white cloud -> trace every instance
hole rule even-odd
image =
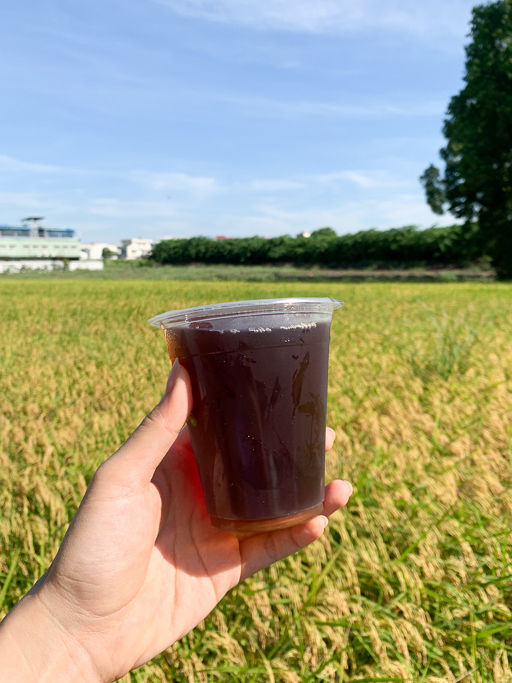
[[[15,210],[23,216],[44,214],[49,216],[69,212],[74,212],[76,207],[74,204],[63,201],[62,200],[40,192],[8,191],[0,192],[0,206],[6,211],[12,215]],[[14,220],[10,218],[7,220]]]
[[[23,161],[4,155],[0,155],[0,171],[15,172],[55,173],[67,170],[65,168],[57,166],[45,164]]]
[[[235,187],[239,187],[241,191],[261,192],[266,193],[280,192],[290,190],[295,190],[302,189],[305,187],[304,183],[295,180],[279,179],[263,179],[261,180],[254,180],[246,184],[236,184]]]
[[[363,189],[392,188],[406,187],[412,185],[411,181],[398,178],[389,172],[385,171],[373,171],[347,170],[345,171],[335,172],[311,177],[311,181],[323,184],[330,184],[344,182],[349,182]]]
[[[474,4],[472,0],[431,0],[427,3],[412,3],[408,0],[389,0],[385,3],[374,0],[307,0],[156,0],[181,15],[217,22],[243,25],[259,29],[289,31],[307,33],[341,33],[371,29],[392,29],[417,36],[436,37],[440,35],[461,37],[466,32],[471,8]]]
[[[143,184],[156,191],[175,192],[182,192],[202,196],[210,196],[219,192],[220,189],[214,177],[193,176],[178,172],[164,172],[136,171],[131,174],[132,179]]]
[[[398,227],[412,224],[422,226],[443,225],[452,225],[460,222],[448,213],[441,216],[434,214],[426,202],[423,194],[396,194],[390,199],[368,202],[368,207],[372,212],[374,217],[373,221],[367,224],[367,228],[371,225],[380,229],[387,227]]]
[[[170,199],[177,200],[173,192],[182,193],[182,198],[186,199],[186,195],[199,196],[204,199],[219,195],[266,194],[293,192],[305,189],[314,185],[337,185],[349,183],[364,189],[385,188],[392,187],[396,188],[410,186],[411,182],[400,179],[386,171],[345,170],[326,174],[308,175],[299,175],[293,178],[266,178],[222,183],[213,177],[194,176],[175,172],[168,172],[158,173],[146,171],[139,171],[131,173],[130,178],[156,192],[171,192]]]
[[[170,217],[174,216],[176,212],[176,208],[174,204],[168,201],[138,200],[124,200],[116,198],[97,198],[84,202],[83,210],[90,214],[115,219],[152,219],[155,217]]]
[[[368,200],[343,202],[334,208],[313,207],[300,211],[288,211],[271,205],[263,205],[257,208],[263,223],[279,225],[282,231],[292,234],[304,231],[309,231],[326,226],[332,227],[340,234],[351,233],[371,228],[386,229],[407,225],[430,226],[434,224],[450,225],[456,222],[449,214],[440,217],[432,213],[422,196],[418,194],[403,193],[386,200]],[[244,225],[248,218],[236,219]]]
[[[234,236],[295,234],[329,225],[341,234],[375,227],[380,229],[411,224],[426,226],[436,223],[446,225],[455,222],[450,215],[439,217],[432,214],[424,199],[416,180],[406,168],[394,166],[396,170],[355,168],[316,174],[298,174],[287,177],[251,178],[223,181],[210,175],[195,175],[172,171],[161,173],[142,171],[112,174],[122,194],[101,196],[96,187],[36,190],[30,191],[1,191],[0,196],[4,221],[17,223],[21,217],[32,214],[46,216],[51,224],[71,225],[80,230],[84,241],[100,235],[111,240],[136,235],[156,238],[161,235],[224,234]],[[31,173],[41,165],[21,161],[28,177],[22,181],[24,187],[35,187]],[[66,170],[50,166],[52,172],[61,171],[63,180],[67,175]],[[134,180],[139,186],[130,185]]]
[[[352,96],[345,101],[333,102],[311,101],[286,101],[267,98],[217,94],[212,93],[211,98],[221,102],[238,106],[248,115],[269,117],[286,118],[302,116],[361,117],[375,118],[392,117],[439,117],[445,113],[449,96],[444,99],[413,103],[391,103],[384,101],[366,101],[355,103]]]
[[[165,172],[135,171],[130,175],[131,179],[144,185],[153,191],[174,192],[193,195],[205,199],[219,194],[246,193],[271,193],[301,189],[305,184],[296,180],[284,179],[256,179],[244,182],[240,181],[229,183],[221,183],[214,177],[188,175],[180,172]],[[171,199],[177,199],[173,195]]]

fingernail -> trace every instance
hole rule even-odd
[[[327,427],[327,428],[332,435],[333,440],[337,439],[336,438],[336,434],[334,430],[335,429],[333,429],[329,427]]]
[[[322,515],[320,518],[322,522],[324,530],[327,527],[328,523],[328,519],[327,517]]]
[[[351,482],[345,480],[345,482],[350,488],[350,495],[352,495],[354,490],[354,488],[352,484],[351,483]]]

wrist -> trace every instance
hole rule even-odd
[[[67,633],[49,607],[44,604],[39,595],[39,591],[30,591],[0,624],[0,658],[2,673],[2,683],[67,683],[71,681],[78,683],[106,683],[95,666],[94,662],[78,638],[71,633]]]

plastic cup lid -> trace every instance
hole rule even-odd
[[[156,316],[147,321],[152,325],[166,329],[170,327],[192,321],[203,320],[224,316],[243,316],[253,314],[305,313],[331,313],[336,309],[342,307],[345,303],[333,298],[312,298],[292,298],[270,299],[250,300],[206,305],[167,312]]]

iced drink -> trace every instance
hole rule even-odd
[[[260,531],[288,526],[311,518],[321,512],[324,496],[325,440],[329,339],[332,310],[340,304],[330,299],[287,299],[221,305],[222,314],[212,314],[213,305],[186,315],[184,319],[161,321],[166,314],[157,318],[164,330],[171,358],[177,357],[190,374],[193,393],[193,408],[188,424],[208,512],[214,525],[225,530],[247,530]]]

